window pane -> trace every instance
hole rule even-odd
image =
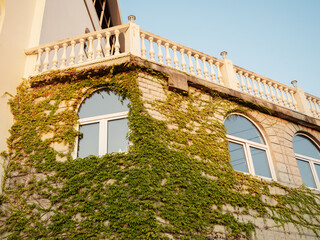
[[[128,132],[128,118],[123,118],[125,119],[121,119],[108,121],[108,130],[107,151],[108,153],[115,152],[124,152],[127,150],[128,146],[128,141],[126,138],[126,136]]]
[[[309,187],[316,188],[315,182],[313,177],[309,163],[309,162],[298,159],[297,160],[298,167],[302,178],[303,183],[307,186]]]
[[[231,142],[229,142],[229,149],[231,160],[231,164],[234,170],[235,170],[248,173],[248,169],[244,152],[243,145]]]
[[[90,97],[88,98],[82,103],[78,113],[79,117],[80,118],[84,118],[102,115],[120,112],[128,111],[128,107],[127,106],[129,102],[126,98],[123,101],[123,105],[120,100],[122,98],[118,96],[111,92],[107,93],[109,92],[105,91],[100,91],[95,93]]]
[[[82,158],[91,155],[99,155],[99,123],[92,123],[94,124],[81,125],[80,128],[80,132],[83,134],[81,139],[79,139],[78,148],[78,157]]]
[[[234,136],[244,139],[264,144],[264,141],[260,133],[254,125],[248,120],[246,118],[235,114],[230,116],[225,120],[224,124],[227,130],[227,134]]]
[[[320,165],[318,164],[314,164],[315,168],[318,178],[319,182],[320,180]]]
[[[293,144],[294,152],[299,154],[314,158],[319,159],[320,159],[320,156],[318,148],[317,148],[313,142],[306,137],[301,135],[296,135],[293,139]]]
[[[250,150],[254,168],[255,172],[255,174],[261,176],[271,178],[271,175],[269,166],[265,150],[260,149],[252,147],[250,147]]]

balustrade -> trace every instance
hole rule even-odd
[[[176,69],[190,74],[209,81],[223,85],[222,82],[222,77],[220,69],[221,60],[192,49],[174,42],[153,34],[143,30],[140,30],[141,46],[141,57],[148,60],[153,61],[166,66],[172,67]],[[163,51],[166,54],[163,57]]]
[[[315,118],[320,118],[320,98],[313,96],[309,94],[304,94],[306,95],[306,99],[310,108],[310,111]]]
[[[237,66],[233,66],[231,61],[227,64],[225,56],[227,55],[225,51],[222,60],[211,56],[174,42],[143,30],[139,29],[139,26],[131,22],[130,23],[78,36],[33,48],[25,51],[26,55],[37,55],[37,59],[34,64],[34,70],[33,75],[43,73],[51,70],[62,69],[70,67],[75,67],[99,61],[105,60],[111,57],[129,53],[139,56],[144,59],[185,72],[191,75],[213,83],[229,87],[233,89],[293,110],[298,111],[316,118],[320,118],[320,98],[304,93],[303,90],[296,87],[296,81],[293,82],[294,88],[285,85]],[[232,70],[226,72],[226,66]]]
[[[277,82],[273,80],[265,78],[257,74],[251,72],[247,70],[235,66],[235,70],[238,76],[239,84],[241,91],[256,97],[260,98],[291,109],[297,110],[297,103],[294,96],[296,90],[293,88]]]
[[[98,31],[59,41],[52,44],[46,44],[26,51],[27,55],[37,54],[37,59],[34,71],[34,74],[37,74],[52,70],[62,69],[68,67],[73,67],[80,64],[89,63],[95,60],[100,60],[106,57],[119,55],[124,46],[120,46],[120,35],[125,33],[129,26],[128,24],[119,26]]]

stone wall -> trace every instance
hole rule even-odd
[[[265,138],[272,158],[273,167],[276,174],[275,182],[294,188],[302,185],[302,181],[293,149],[293,138],[296,134],[301,133],[306,134],[319,145],[320,134],[318,131],[308,128],[299,124],[299,119],[295,122],[290,121],[261,112],[257,110],[246,108],[245,115],[253,122],[257,125]],[[318,239],[314,233],[310,229],[304,228],[299,230],[291,223],[285,225],[285,229],[281,227],[271,219],[266,219],[258,217],[256,212],[250,210],[248,214],[241,214],[242,208],[235,208],[230,205],[224,205],[224,211],[234,214],[238,219],[244,222],[253,222],[256,227],[256,233],[252,235],[252,239],[266,240],[275,239],[304,239],[309,240],[314,239]],[[166,118],[152,107],[151,103],[155,100],[160,100],[164,101],[168,92],[168,84],[152,76],[141,74],[138,80],[139,86],[142,93],[142,98],[148,111],[154,118],[166,121]],[[226,231],[225,226],[217,225],[214,230],[215,234],[213,234],[211,239],[226,239],[225,233]],[[189,86],[188,91],[193,93],[196,92],[201,92],[202,98],[207,100],[211,98],[209,94],[205,94],[198,88]],[[282,188],[270,187],[271,194],[281,195],[285,194]],[[264,200],[270,203],[273,199],[265,197]],[[223,123],[224,119],[221,115],[217,117]]]
[[[251,108],[250,105],[244,103],[241,107],[241,113],[245,115],[253,122],[257,125],[264,136],[270,152],[276,177],[275,181],[285,186],[295,188],[301,186],[302,182],[294,152],[292,142],[294,136],[298,133],[303,133],[309,136],[318,143],[317,139],[320,139],[320,133],[316,130],[317,126],[310,122],[313,127],[307,127],[307,121],[301,121],[300,114],[297,119],[293,117],[296,113],[281,112],[279,107],[269,115],[266,109],[260,108],[258,104]],[[225,112],[218,112],[213,116],[209,116],[208,119],[217,120],[222,124],[228,112],[238,112],[240,104],[237,99],[238,95],[231,92],[222,92],[228,90],[221,87],[216,90],[215,85],[205,84],[189,76],[183,76],[181,80],[179,72],[172,74],[174,70],[152,64],[147,66],[157,71],[163,72],[169,76],[167,81],[155,74],[150,74],[146,72],[141,72],[136,79],[141,93],[141,98],[147,111],[153,118],[167,123],[169,129],[178,128],[174,124],[170,123],[165,115],[158,110],[157,103],[166,101],[169,94],[173,91],[177,91],[184,96],[199,95],[200,100],[193,103],[200,111],[202,108],[201,101],[210,102],[213,98],[210,92],[212,90],[219,94],[219,97],[229,109],[225,109]],[[254,210],[250,210],[225,204],[222,208],[223,213],[230,213],[238,220],[245,223],[250,222],[254,223],[256,234],[252,234],[251,238],[260,240],[279,239],[317,239],[315,234],[309,229],[302,227],[298,228],[292,224],[284,224],[284,228],[269,218],[263,218]],[[18,185],[22,185],[35,179],[39,181],[52,175],[54,173],[38,173],[33,169],[29,169],[24,175],[13,171],[6,181],[6,187],[13,188]],[[54,136],[51,132],[41,135],[41,141],[51,141],[49,147],[58,152],[56,160],[64,163],[67,159],[67,155],[72,155],[72,150],[68,144],[53,140]],[[79,105],[83,99],[76,97],[62,101],[54,111],[53,114],[58,114],[68,110],[77,111]],[[226,239],[227,232],[226,226],[220,225],[216,225],[206,239]],[[33,199],[31,203],[44,205],[44,208],[48,208],[50,204],[46,198],[34,195]],[[269,188],[270,194],[279,196],[287,194],[283,189],[272,185]],[[276,206],[277,202],[274,199],[267,196],[262,196],[264,202]],[[167,224],[166,220],[162,220],[161,216],[157,216],[159,224]],[[35,104],[46,100],[46,96],[41,96]],[[205,173],[202,176],[212,179],[216,179],[216,176],[211,176]],[[259,181],[267,181],[253,175],[252,177]],[[166,237],[170,239],[178,239],[167,233]],[[1,208],[6,211],[8,204],[3,204]],[[246,191],[246,186],[242,186],[239,191]],[[198,126],[194,123],[194,128],[189,131],[195,131]],[[47,115],[52,114],[52,110],[48,110]],[[30,87],[25,91],[34,91]],[[49,102],[53,107],[56,102]],[[218,206],[212,205],[213,210]],[[48,217],[51,213],[43,215]],[[242,94],[244,98],[248,100],[246,96]],[[3,217],[0,221],[6,221]],[[50,88],[49,85],[43,88]]]

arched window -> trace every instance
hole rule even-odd
[[[246,118],[240,115],[234,114],[228,117],[225,121],[224,124],[227,131],[227,136],[229,143],[229,149],[231,160],[231,164],[235,170],[256,175],[263,177],[270,178],[274,178],[275,176],[272,170],[271,165],[272,165],[268,148],[264,140],[262,135],[254,124]]]
[[[128,145],[128,141],[126,137],[128,130],[128,121],[127,117],[128,113],[128,106],[129,101],[125,98],[122,102],[120,97],[111,92],[104,90],[93,93],[92,97],[87,98],[81,105],[78,113],[80,125],[79,130],[81,134],[78,141],[77,156],[82,158],[91,155],[101,155],[113,152],[123,152],[127,150]]]
[[[319,149],[316,144],[304,135],[296,135],[293,139],[293,147],[296,157],[297,163],[303,183],[307,186],[313,188],[320,188],[320,156]]]

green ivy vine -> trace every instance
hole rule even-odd
[[[0,236],[5,239],[202,239],[225,237],[229,239],[248,239],[253,236],[257,227],[253,221],[241,221],[241,217],[250,215],[256,218],[272,219],[280,227],[285,228],[288,223],[293,223],[299,231],[305,228],[310,229],[318,236],[320,228],[319,219],[320,208],[318,204],[319,196],[306,188],[289,188],[274,182],[268,182],[234,171],[231,166],[224,126],[219,120],[232,111],[247,108],[240,104],[205,90],[190,92],[188,97],[166,89],[166,76],[147,68],[130,63],[111,67],[102,66],[90,69],[58,71],[35,77],[29,81],[25,81],[17,88],[17,94],[9,102],[15,121],[10,131],[11,135],[8,140],[9,152],[1,154],[8,162],[3,195],[0,199]],[[128,136],[131,144],[128,152],[107,154],[101,157],[91,156],[81,159],[72,159],[71,155],[78,133],[75,128],[78,122],[77,110],[82,101],[96,90],[104,88],[130,100],[129,123],[130,132]],[[154,80],[163,85],[166,99],[149,102],[150,106],[164,116],[166,120],[158,120],[150,116],[142,100],[137,80],[141,74],[152,76]],[[60,144],[68,150],[59,153],[53,148],[53,144]],[[218,232],[214,226],[224,226],[225,232]],[[283,194],[276,194],[272,189],[282,190]],[[225,210],[226,205],[234,211]]]

